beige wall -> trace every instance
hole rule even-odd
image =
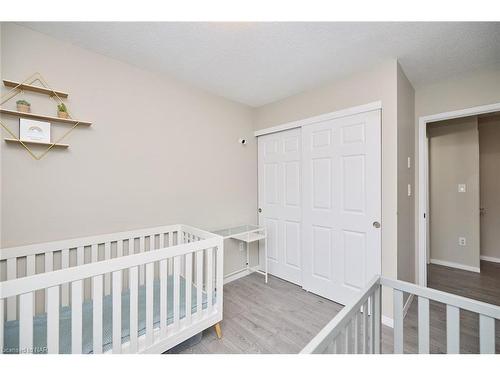
[[[70,144],[69,150],[52,150],[42,161],[35,161],[20,146],[2,144],[2,196],[2,243],[4,247],[174,223],[186,223],[206,229],[215,229],[233,224],[257,222],[257,164],[256,143],[253,137],[252,109],[188,86],[168,77],[154,74],[54,39],[14,24],[2,24],[1,77],[20,81],[39,71],[53,87],[70,92],[69,107],[75,117],[94,122],[91,128],[77,128],[65,141]],[[32,102],[33,112],[54,113],[55,104],[46,97],[25,95]],[[226,272],[243,267],[245,259],[244,253],[226,250]],[[16,119],[5,117],[1,120],[17,132],[18,127]],[[250,142],[244,147],[237,143],[238,137],[246,137]],[[68,129],[63,126],[53,126],[56,132]]]
[[[415,248],[414,231],[415,227],[414,206],[414,196],[413,192],[414,188],[414,130],[415,102],[414,89],[405,74],[400,65],[398,63],[397,70],[397,117],[398,125],[397,129],[398,141],[398,206],[397,210],[398,230],[397,234],[398,258],[397,275],[398,279],[410,282],[415,282]],[[408,185],[411,185],[411,196],[408,196]],[[410,169],[408,166],[408,158],[410,158]]]
[[[479,118],[479,142],[480,164],[480,197],[481,207],[485,207],[485,212],[481,219],[481,237],[480,244],[482,256],[492,257],[500,260],[500,173],[500,115],[493,117]]]
[[[397,60],[391,60],[369,71],[359,73],[347,78],[313,90],[302,93],[256,109],[255,114],[255,129],[261,129],[280,124],[371,102],[381,100],[383,108],[382,114],[382,271],[384,275],[391,277],[397,277],[397,197],[398,190],[397,181],[398,160],[397,149]],[[392,317],[392,293],[384,293],[383,310],[384,315]]]
[[[420,117],[430,115],[477,106],[495,103],[500,103],[500,64],[487,66],[469,73],[456,76],[421,87],[415,87],[415,128],[416,142],[418,141],[418,122]],[[415,196],[418,197],[419,191],[419,186],[418,173],[419,163],[418,144],[416,143],[415,153]],[[416,226],[416,233],[418,233],[418,219],[415,224]],[[415,204],[416,210],[418,207],[418,199],[416,199]],[[419,245],[417,236],[417,247]]]
[[[428,125],[429,147],[430,233],[430,247],[431,263],[435,260],[478,269],[480,265],[479,256],[479,145],[477,117],[470,117],[433,123]],[[466,193],[458,192],[458,184],[466,184]],[[459,246],[459,237],[466,237],[466,246]]]

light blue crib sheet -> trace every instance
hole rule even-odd
[[[82,308],[82,353],[93,353],[93,300],[84,300]],[[59,326],[59,353],[71,353],[71,307],[60,307]],[[34,316],[33,321],[33,340],[34,352],[45,352],[47,343],[47,313]],[[103,352],[112,348],[112,295],[103,296]],[[5,321],[4,330],[4,353],[18,353],[19,343],[19,320]],[[130,289],[122,291],[122,343],[129,341],[130,301]],[[145,286],[139,286],[138,291],[138,336],[145,335],[145,321],[146,291]],[[167,324],[173,323],[173,277],[169,276],[167,280]],[[157,279],[154,283],[154,327],[158,327],[160,323],[160,283]],[[185,300],[186,284],[184,279],[181,275],[180,280],[180,318],[185,317]],[[196,301],[197,289],[192,284],[192,313],[197,311]],[[206,292],[202,293],[202,309],[206,309],[207,305]],[[212,303],[216,300],[214,295]]]

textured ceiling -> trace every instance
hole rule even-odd
[[[486,65],[500,62],[500,23],[284,23],[48,23],[21,23],[33,29],[91,50],[149,70],[170,75],[224,97],[252,106],[260,106],[326,83],[377,64],[389,58],[397,58],[411,82],[416,87]]]

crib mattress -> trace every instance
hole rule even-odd
[[[82,305],[82,353],[93,353],[93,300],[85,300]],[[60,308],[59,321],[59,353],[71,353],[71,307],[66,306]],[[34,352],[45,353],[47,344],[47,313],[34,316],[33,321],[33,342]],[[112,295],[103,296],[103,352],[112,348]],[[11,320],[4,323],[4,353],[19,353],[19,320]],[[130,301],[130,289],[122,291],[122,343],[129,341]],[[145,335],[146,305],[146,287],[141,285],[138,289],[138,336]],[[167,325],[173,323],[173,277],[169,276],[167,280]],[[154,327],[160,327],[160,283],[157,279],[154,283],[154,304],[153,308],[154,314]],[[185,317],[185,304],[186,282],[181,275],[180,280],[180,318]],[[191,288],[192,304],[192,313],[197,311],[196,302],[197,289],[193,284]],[[204,291],[202,297],[202,310],[207,308],[207,297]]]

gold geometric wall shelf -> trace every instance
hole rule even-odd
[[[53,148],[66,148],[70,145],[59,143],[66,137],[78,126],[90,126],[91,122],[76,120],[72,118],[69,107],[67,107],[68,119],[43,115],[10,110],[0,107],[0,112],[3,115],[48,121],[52,123],[56,123],[70,125],[70,129],[66,132],[58,139],[53,143],[35,143],[38,145],[44,145],[48,146],[41,154],[37,155],[30,146],[34,143],[20,140],[5,124],[0,121],[0,125],[9,133],[12,138],[5,138],[6,142],[21,144],[35,160],[40,160]],[[68,94],[63,92],[54,90],[49,86],[40,73],[36,73],[21,82],[16,82],[8,80],[4,80],[4,86],[11,88],[1,99],[0,106],[2,106],[15,97],[25,91],[29,91],[47,95],[59,104],[63,103],[62,98],[67,98]],[[38,83],[42,86],[32,84]]]

